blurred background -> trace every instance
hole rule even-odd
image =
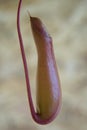
[[[31,15],[39,17],[42,20],[53,39],[53,46],[60,78],[62,90],[62,107],[59,116],[50,124],[45,126],[41,126],[37,124],[32,120],[30,112],[28,103],[26,87],[23,66],[20,51],[16,23],[16,18],[17,12],[18,0],[0,0],[0,130],[87,130],[87,0],[23,0],[21,14],[21,27],[24,43],[26,54],[29,69],[29,73],[32,93],[34,105],[35,103],[36,82],[35,80],[36,74],[37,56],[36,49],[31,30],[29,18],[27,11],[29,10]]]

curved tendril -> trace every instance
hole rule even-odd
[[[33,117],[34,119],[36,115],[34,108],[34,106],[32,100],[30,86],[29,78],[28,71],[27,62],[24,49],[22,37],[20,27],[20,12],[22,0],[19,1],[17,16],[17,28],[19,40],[21,52],[23,62],[24,68],[25,73],[26,83],[28,94],[29,101],[31,113]]]

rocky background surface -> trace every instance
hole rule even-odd
[[[25,80],[23,66],[21,57],[20,53],[19,44],[17,33],[16,22],[16,16],[17,10],[18,0],[0,0],[0,130],[87,130],[87,0],[27,0],[23,1],[21,15],[21,27],[24,43],[28,64],[29,69],[29,73],[31,86],[33,99],[35,104],[35,88],[36,86],[35,81],[36,71],[37,59],[37,55],[35,46],[31,30],[29,19],[27,12],[29,10],[32,16],[36,16],[40,18],[46,26],[48,31],[53,39],[53,43],[55,55],[59,72],[61,82],[62,92],[62,108],[59,115],[51,124],[44,126],[37,125],[32,119],[30,113],[27,96]]]

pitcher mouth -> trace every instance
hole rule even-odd
[[[36,17],[32,17],[30,16],[31,25],[32,29],[38,33],[39,33],[39,35],[51,38],[46,29],[46,28],[42,23],[40,19]]]

